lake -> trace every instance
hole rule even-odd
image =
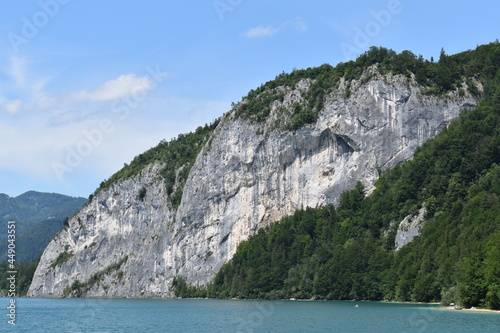
[[[3,310],[1,332],[70,332],[74,333],[143,332],[334,332],[500,332],[500,314],[440,310],[437,305],[371,302],[273,301],[235,300],[149,299],[36,299],[22,298],[16,300],[16,326],[8,325],[7,308],[10,298],[0,298],[1,306]]]

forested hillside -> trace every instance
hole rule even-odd
[[[180,203],[185,183],[190,170],[199,152],[208,141],[210,136],[219,123],[219,118],[209,125],[207,124],[203,127],[198,127],[196,131],[185,134],[181,134],[177,137],[169,141],[162,140],[158,145],[135,157],[130,164],[126,164],[121,170],[111,176],[109,179],[102,182],[94,194],[121,180],[135,176],[147,166],[153,163],[158,163],[163,165],[160,173],[164,180],[166,189],[169,196],[169,202],[173,207],[177,207]],[[142,197],[147,193],[145,187],[138,197]],[[91,199],[93,195],[88,198]]]
[[[17,284],[19,294],[25,294],[30,284],[41,254],[47,245],[63,226],[65,219],[71,216],[85,203],[86,199],[82,198],[72,197],[54,193],[43,193],[30,191],[16,197],[10,197],[5,194],[0,194],[0,220],[3,230],[7,230],[7,221],[16,221],[15,227],[16,233],[15,251],[16,271],[18,271]],[[2,248],[0,255],[0,290],[6,290],[8,286],[7,275],[7,261],[9,260],[7,248],[7,232],[3,232],[0,237]]]
[[[373,49],[359,59],[365,65],[380,63],[388,70],[415,75],[417,80],[427,85],[429,94],[440,94],[467,81],[468,88],[482,98],[479,107],[467,110],[437,137],[420,147],[412,160],[385,172],[377,182],[375,191],[366,198],[362,184],[343,195],[339,205],[300,211],[266,228],[239,245],[236,255],[219,272],[211,284],[205,287],[188,286],[182,278],[176,278],[172,284],[178,296],[258,298],[292,298],[389,300],[459,303],[467,307],[478,306],[500,309],[500,43],[493,43],[449,57],[442,52],[439,62],[427,62],[409,53],[403,53],[396,57],[389,52],[377,59],[380,49]],[[423,206],[426,211],[421,234],[400,250],[395,250],[395,237],[399,222],[409,215],[416,215]],[[356,68],[354,62],[346,67]]]
[[[16,249],[17,261],[29,262],[36,258],[43,251],[46,246],[63,226],[64,219],[73,215],[87,201],[83,198],[76,198],[54,193],[43,193],[30,191],[12,198],[4,194],[0,194],[0,222],[7,231],[7,221],[16,221]],[[7,259],[6,243],[7,233],[2,233],[0,237],[6,249],[0,253],[0,263],[5,263]]]

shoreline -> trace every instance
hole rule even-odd
[[[484,309],[476,308],[478,309],[470,308],[465,308],[457,309],[449,307],[441,306],[442,307],[438,307],[437,310],[441,310],[458,311],[474,312],[491,313],[500,314],[500,310]]]
[[[217,300],[243,300],[264,301],[264,299],[246,299],[226,298],[222,299],[212,298],[181,298],[177,297],[173,298],[153,297],[137,297],[139,298],[131,297],[85,297],[81,298],[65,297],[35,297],[19,296],[15,299],[23,298],[28,299],[94,299],[98,300],[107,299],[181,299],[202,300],[206,299]],[[331,301],[350,302],[376,302],[394,304],[405,304],[426,305],[424,304],[433,305],[440,305],[440,302],[422,302],[400,301],[382,300],[378,301],[370,300],[333,300]],[[433,307],[434,310],[463,311],[470,312],[474,312],[491,313],[500,314],[500,310],[487,309],[477,308],[462,308],[458,309],[451,307],[445,306]],[[268,300],[271,301],[292,301],[299,302],[322,301],[326,302],[326,300],[304,299],[296,299],[292,298],[290,299],[284,299]],[[0,296],[0,299],[8,299],[9,297]]]

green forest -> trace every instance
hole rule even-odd
[[[16,263],[14,269],[10,268],[8,263],[0,263],[0,293],[3,292],[8,296],[9,292],[10,282],[6,279],[12,275],[7,272],[12,271],[18,272],[14,275],[16,275],[16,284],[15,282],[16,289],[15,293],[16,297],[21,296],[25,296],[31,284],[31,282],[39,262],[41,255],[41,253],[36,259],[29,263],[21,262]]]
[[[262,229],[248,240],[240,244],[234,257],[220,269],[213,281],[207,286],[189,286],[182,277],[176,277],[171,286],[178,297],[245,298],[278,299],[287,298],[337,300],[386,300],[455,303],[468,307],[500,308],[500,43],[492,43],[451,57],[442,52],[438,63],[424,61],[407,52],[395,56],[391,50],[373,48],[353,63],[341,65],[344,76],[360,74],[363,67],[375,63],[383,64],[382,68],[404,74],[413,73],[428,89],[429,93],[436,94],[458,87],[460,82],[469,82],[469,90],[481,97],[479,107],[465,111],[434,139],[427,142],[416,151],[413,159],[383,173],[371,195],[365,197],[365,190],[360,183],[354,189],[343,194],[337,207],[332,206],[298,211],[293,215]],[[421,207],[427,209],[420,236],[399,250],[395,250],[395,237],[399,221],[409,215],[416,215]],[[481,93],[472,82],[472,78],[481,82],[484,88]],[[296,74],[282,75],[283,80],[292,80]],[[268,83],[260,88],[259,93],[271,87]]]
[[[2,251],[0,255],[0,290],[6,294],[9,287],[7,271],[16,271],[16,295],[25,295],[30,285],[42,253],[47,245],[62,228],[65,220],[79,210],[86,201],[84,198],[72,197],[54,193],[43,193],[30,191],[13,198],[5,194],[0,194],[0,224],[7,231],[7,221],[15,221],[16,238],[15,247],[15,257],[9,257],[7,249],[7,232],[1,234],[0,239],[2,246]],[[12,262],[15,258],[15,269],[10,269],[8,261]]]
[[[100,187],[89,197],[89,201],[98,193],[102,190],[108,188],[117,181],[138,175],[146,166],[156,163],[163,164],[159,174],[164,178],[166,190],[169,197],[169,202],[175,209],[179,205],[182,197],[183,189],[189,173],[201,149],[207,144],[212,133],[217,126],[220,120],[218,119],[209,125],[201,126],[194,131],[187,134],[181,134],[177,137],[169,141],[162,140],[158,145],[135,157],[130,164],[126,164],[122,169],[100,184]],[[138,199],[142,200],[146,196],[147,189],[142,187],[138,194]]]
[[[47,245],[60,230],[63,226],[63,222],[67,217],[72,215],[79,210],[86,200],[83,198],[76,198],[53,193],[43,193],[30,191],[16,197],[12,198],[4,194],[0,194],[0,225],[7,231],[7,221],[16,221],[16,256],[16,260],[22,262],[29,262],[35,259],[44,250]],[[0,263],[7,263],[7,233],[0,233],[0,244],[2,244],[0,254]]]
[[[314,123],[317,119],[318,113],[322,110],[325,96],[337,89],[342,78],[347,82],[346,98],[350,95],[350,81],[359,79],[363,83],[372,79],[373,75],[364,72],[369,67],[376,64],[378,73],[383,74],[390,73],[404,75],[409,78],[413,76],[416,82],[426,88],[424,94],[435,95],[440,95],[458,88],[459,94],[464,94],[466,89],[472,94],[479,97],[480,91],[473,79],[481,79],[481,82],[487,83],[495,77],[497,68],[500,61],[500,55],[494,50],[498,48],[498,42],[488,45],[484,45],[472,50],[449,56],[441,49],[439,61],[427,60],[407,50],[398,54],[394,51],[383,47],[372,47],[354,61],[339,64],[334,67],[328,64],[306,69],[296,70],[290,73],[282,73],[273,80],[263,84],[258,88],[249,92],[235,108],[236,115],[254,122],[260,123],[267,119],[271,110],[271,103],[278,100],[282,102],[284,98],[282,87],[294,88],[299,81],[306,78],[313,80],[311,85],[304,97],[306,104],[294,106],[290,120],[278,118],[276,127],[280,129],[295,130],[309,123]]]

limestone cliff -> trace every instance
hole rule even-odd
[[[443,129],[463,108],[475,106],[476,100],[467,93],[455,91],[442,96],[426,95],[413,79],[400,75],[380,75],[374,71],[368,80],[341,81],[338,87],[327,94],[316,122],[292,131],[276,127],[284,112],[302,101],[313,80],[305,78],[292,87],[278,87],[284,98],[272,102],[269,117],[263,122],[253,122],[237,115],[238,105],[224,116],[209,141],[199,153],[186,181],[180,205],[176,208],[169,204],[164,182],[158,171],[163,165],[151,164],[138,175],[118,182],[99,192],[79,213],[69,220],[69,226],[58,234],[44,252],[29,292],[29,296],[44,297],[65,295],[111,297],[169,297],[172,278],[181,275],[193,284],[204,284],[210,281],[221,266],[235,253],[237,245],[262,227],[301,208],[314,207],[337,202],[340,194],[361,181],[370,191],[380,172],[410,158],[417,147]]]
[[[406,217],[400,222],[396,233],[395,242],[395,249],[399,250],[408,243],[412,242],[414,238],[420,235],[420,229],[422,228],[426,211],[425,207],[422,207],[419,211],[419,215],[411,215]]]

